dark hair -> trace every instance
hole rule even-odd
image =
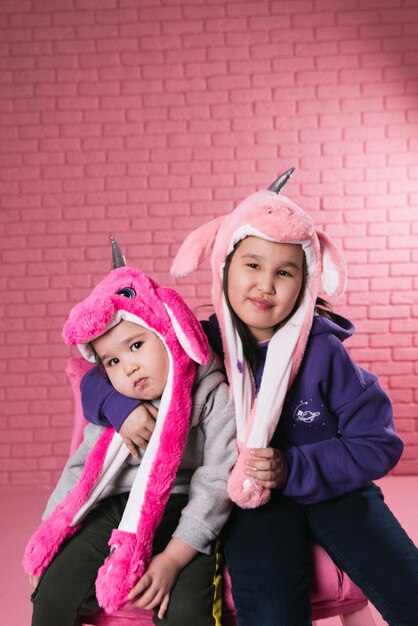
[[[234,254],[239,246],[240,242],[238,242],[230,254],[226,257],[223,275],[223,291],[228,308],[230,312],[233,323],[242,342],[244,357],[255,377],[261,356],[257,343],[245,323],[237,316],[230,303],[228,293],[229,281],[228,283],[229,268]],[[277,331],[280,327],[284,326],[298,308],[301,302],[305,288],[307,272],[306,263],[306,257],[304,253],[303,258],[303,278],[301,288],[293,309],[288,316],[275,326],[274,330]],[[331,311],[331,305],[324,299],[317,297],[315,305],[315,310],[318,314],[330,318],[329,311]]]
[[[331,303],[330,303],[326,300],[320,297],[316,297],[315,307],[315,311],[318,315],[331,319],[332,307]]]
[[[90,346],[95,360],[96,365],[103,368],[104,371],[104,367],[102,361],[99,356],[94,347],[92,342],[90,342]]]

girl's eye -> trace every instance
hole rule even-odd
[[[142,342],[134,342],[131,347],[131,351],[135,351],[140,349],[142,345]]]
[[[136,293],[134,289],[130,287],[126,287],[121,289],[116,294],[129,299],[132,299],[136,297]]]
[[[247,266],[248,267],[252,269],[258,269],[259,267],[260,266],[256,263],[248,263]]]
[[[116,358],[111,358],[106,364],[107,366],[112,367],[118,364],[119,362],[120,361]]]
[[[279,270],[278,273],[279,276],[288,277],[286,276],[290,276],[292,275],[288,272],[284,270]]]

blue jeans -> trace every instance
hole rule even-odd
[[[309,595],[309,545],[313,541],[324,547],[338,566],[348,574],[380,612],[390,626],[418,626],[418,551],[384,502],[381,490],[372,483],[363,488],[334,499],[311,505],[300,505],[278,492],[272,492],[270,501],[259,509],[246,510],[235,507],[223,534],[224,551],[232,582],[232,590],[239,626],[307,626],[312,624]]]

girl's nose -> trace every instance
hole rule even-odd
[[[127,363],[125,367],[125,371],[128,376],[132,375],[135,372],[139,369],[139,365],[138,367],[137,363]]]
[[[271,294],[275,293],[274,280],[270,275],[265,274],[261,276],[260,277],[258,283],[258,289],[263,293]]]

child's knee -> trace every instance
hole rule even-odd
[[[68,598],[68,589],[65,595],[65,584],[58,585],[43,581],[41,583],[32,595],[33,611],[32,626],[45,626],[45,624],[70,624],[71,617],[75,612],[69,608],[65,596],[66,594]]]
[[[53,565],[46,572],[32,596],[33,610],[32,626],[73,626],[79,623],[80,615],[91,615],[97,612],[99,608],[95,595],[94,582],[82,581],[78,584],[67,579],[62,575],[57,575]]]

